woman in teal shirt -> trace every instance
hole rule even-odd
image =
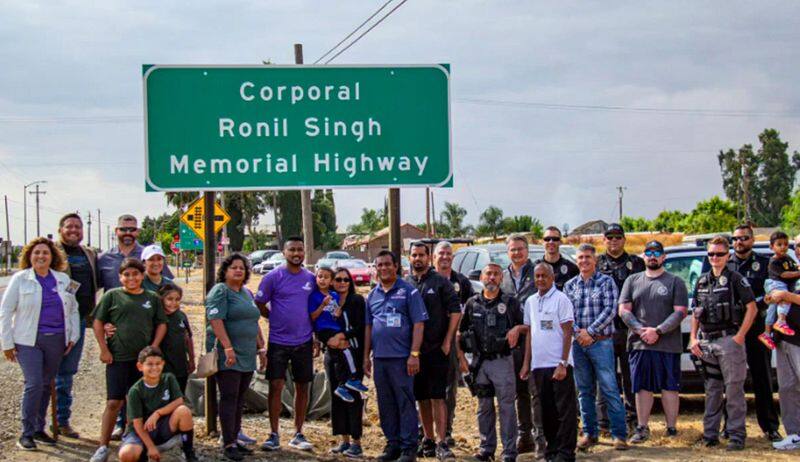
[[[249,263],[245,257],[239,254],[234,254],[223,260],[217,274],[217,283],[208,294],[206,300],[207,319],[209,323],[207,327],[206,350],[210,351],[216,342],[219,355],[219,370],[216,375],[216,380],[219,390],[219,418],[223,436],[224,456],[230,460],[238,461],[243,459],[243,453],[253,452],[237,443],[237,436],[240,430],[244,399],[256,367],[256,357],[260,359],[263,368],[266,358],[265,344],[258,322],[261,314],[255,304],[252,293],[244,286],[250,278]]]

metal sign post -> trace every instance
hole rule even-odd
[[[216,250],[214,229],[215,223],[213,213],[203,213],[204,243],[203,250],[204,254],[203,269],[204,293],[208,294],[215,282],[215,250]],[[217,394],[215,377],[212,375],[206,379],[205,388],[205,415],[207,434],[215,434],[217,430]],[[214,210],[215,202],[215,193],[212,191],[205,191],[203,197],[205,210],[208,211]]]

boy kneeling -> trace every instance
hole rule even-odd
[[[198,460],[193,449],[193,421],[190,409],[183,404],[183,395],[177,380],[171,373],[162,373],[165,363],[162,352],[156,347],[148,346],[139,353],[137,367],[144,376],[132,386],[127,395],[128,428],[120,446],[119,455],[120,462],[135,462],[149,459],[159,461],[161,456],[157,446],[166,443],[177,434],[181,435],[183,451],[187,462],[194,462]]]

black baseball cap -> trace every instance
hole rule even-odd
[[[663,252],[664,248],[661,242],[654,240],[648,242],[645,246],[645,250],[653,250]]]
[[[609,224],[605,232],[604,231],[604,236],[615,235],[619,235],[624,236],[625,234],[623,227],[620,224],[616,223],[613,223]]]

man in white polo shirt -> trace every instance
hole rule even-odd
[[[519,373],[521,379],[530,381],[531,386],[538,394],[542,408],[543,431],[546,442],[545,460],[574,461],[577,442],[578,421],[575,382],[574,382],[571,351],[573,326],[573,306],[569,298],[555,287],[553,267],[544,263],[539,263],[534,269],[534,280],[537,292],[526,300],[524,308],[524,323],[530,327],[530,334],[527,338],[523,365]]]

